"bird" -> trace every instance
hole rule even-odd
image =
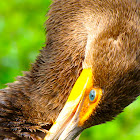
[[[28,72],[24,72],[24,76],[18,76],[17,81],[8,84],[8,87],[0,90],[0,139],[5,140],[33,139],[34,140],[69,140],[78,139],[80,134],[84,129],[113,120],[118,114],[122,112],[124,108],[133,102],[140,94],[140,27],[140,16],[139,1],[121,0],[53,0],[50,10],[48,14],[49,17],[46,22],[46,42],[35,62]]]

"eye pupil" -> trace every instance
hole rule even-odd
[[[89,98],[91,102],[92,101],[95,99],[96,95],[96,94],[95,90],[92,89],[89,94]]]

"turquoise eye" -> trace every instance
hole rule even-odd
[[[89,98],[91,102],[92,101],[95,99],[96,95],[96,91],[92,89],[89,94]]]

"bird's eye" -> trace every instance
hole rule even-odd
[[[93,89],[92,89],[89,94],[89,97],[90,101],[94,101],[94,100],[96,96],[96,91]]]

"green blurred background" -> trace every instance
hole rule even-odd
[[[36,0],[38,1],[30,0],[1,0],[0,5],[0,88],[4,88],[6,83],[15,81],[15,76],[22,75],[22,71],[27,71],[30,67],[30,63],[33,63],[40,50],[44,45],[45,41],[45,33],[44,24],[47,18],[46,15],[49,9],[49,5],[51,4],[51,0]],[[134,140],[140,140],[140,96],[137,100],[124,110],[124,113],[120,114],[116,119],[111,122],[97,126],[91,128],[84,131],[81,136],[80,140]]]

